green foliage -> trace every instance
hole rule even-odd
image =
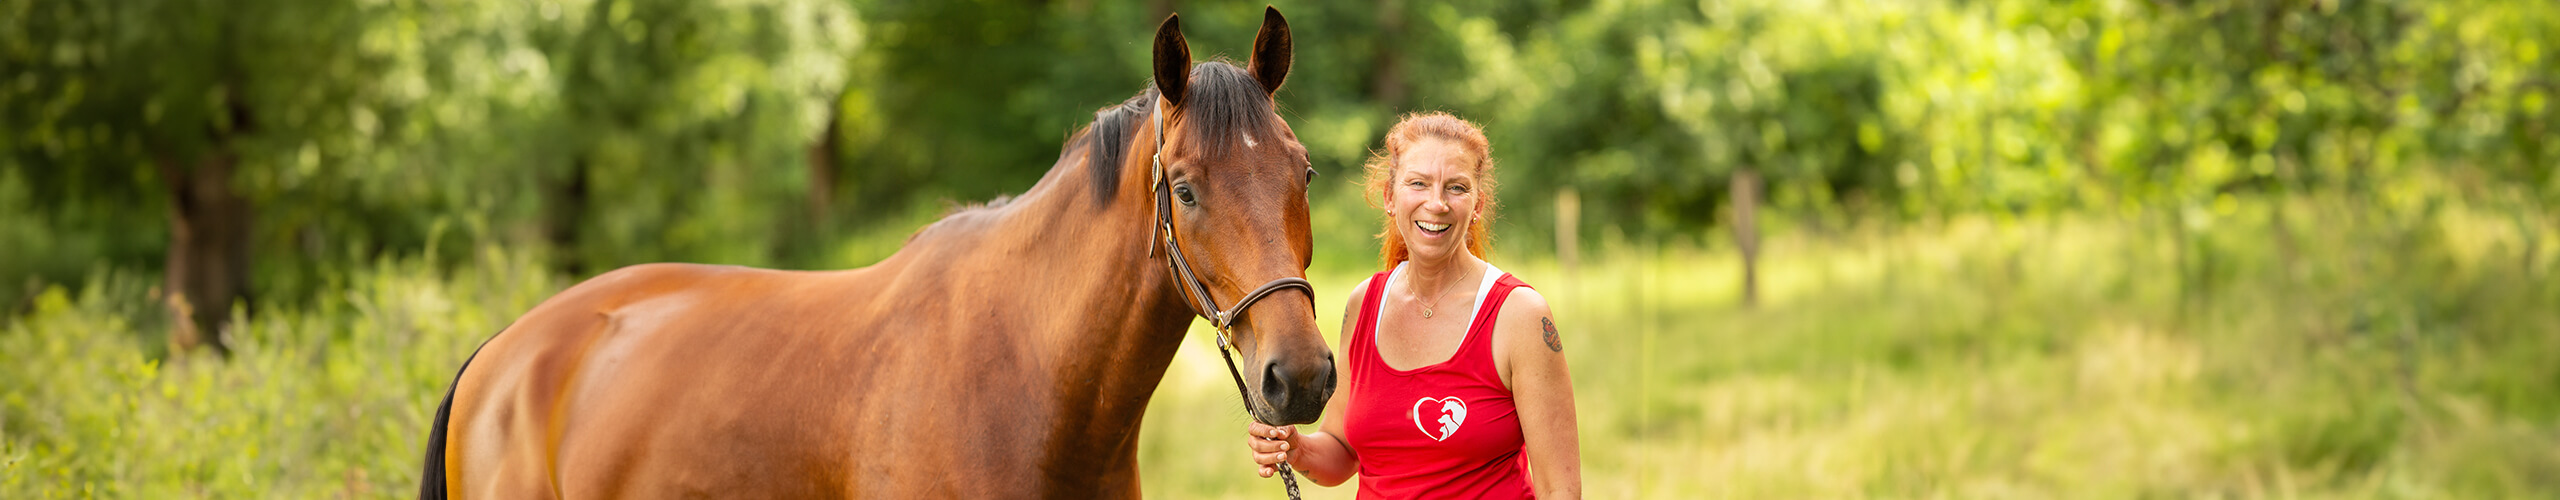
[[[217,149],[238,153],[243,167],[231,184],[257,202],[261,290],[305,296],[325,269],[416,248],[442,230],[447,253],[486,237],[546,248],[580,274],[647,260],[688,260],[802,266],[829,261],[828,241],[903,219],[909,207],[1019,191],[1049,167],[1068,133],[1145,84],[1147,35],[1167,5],[1129,1],[1062,2],[1001,8],[970,2],[775,0],[716,3],[622,0],[419,2],[296,0],[238,8],[189,0],[13,2],[0,44],[3,168],[30,186],[25,209],[84,245],[30,258],[46,281],[76,280],[90,259],[149,269],[166,238],[116,229],[164,226],[167,192],[152,162]],[[1614,0],[1597,2],[1306,2],[1281,6],[1296,22],[1299,56],[1282,107],[1327,172],[1351,174],[1397,112],[1448,108],[1490,127],[1513,190],[1507,232],[1544,240],[1550,195],[1567,187],[1589,195],[1589,217],[1640,235],[1687,234],[1718,223],[1730,173],[1747,167],[1765,175],[1778,213],[1830,224],[1843,218],[2064,210],[2199,209],[2225,193],[2323,189],[2378,193],[2420,171],[2458,172],[2459,181],[2525,186],[2535,208],[2560,197],[2548,134],[2560,16],[2534,2],[1999,1],[1956,3]],[[1193,42],[1206,55],[1240,53],[1259,19],[1252,4],[1185,6]],[[1351,175],[1336,175],[1319,196],[1350,188]]]
[[[447,274],[428,261],[383,261],[333,277],[323,296],[303,306],[265,310],[242,327],[236,355],[226,360],[203,354],[164,358],[156,331],[162,321],[141,280],[126,273],[100,272],[78,294],[52,287],[35,298],[32,312],[0,330],[0,351],[12,359],[0,371],[0,481],[0,495],[12,498],[122,497],[139,498],[204,497],[306,498],[403,496],[415,492],[425,429],[461,361],[483,340],[562,285],[529,259],[490,248],[468,262],[470,271]]]

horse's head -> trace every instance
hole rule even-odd
[[[1291,38],[1284,18],[1268,7],[1248,63],[1242,69],[1221,60],[1194,64],[1175,15],[1162,23],[1154,43],[1153,75],[1159,98],[1162,179],[1169,187],[1168,219],[1188,265],[1208,292],[1212,307],[1232,307],[1259,287],[1280,278],[1302,277],[1312,257],[1307,191],[1315,173],[1302,144],[1274,109],[1274,97],[1291,65]],[[1317,326],[1312,295],[1304,288],[1283,288],[1241,310],[1232,330],[1246,383],[1256,418],[1275,425],[1316,421],[1335,387],[1333,360]]]

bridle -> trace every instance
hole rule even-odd
[[[1153,115],[1156,132],[1156,149],[1151,155],[1150,189],[1155,197],[1155,219],[1150,238],[1167,250],[1167,262],[1179,284],[1186,303],[1216,329],[1219,348],[1249,414],[1254,414],[1255,398],[1247,389],[1229,351],[1231,344],[1231,326],[1254,303],[1281,289],[1296,288],[1305,291],[1312,299],[1314,295],[1312,284],[1300,277],[1281,277],[1267,282],[1248,293],[1231,308],[1219,309],[1202,281],[1188,263],[1176,237],[1171,217],[1171,186],[1161,160],[1161,154],[1165,144],[1164,106],[1158,106]],[[1291,500],[1299,499],[1299,489],[1294,480],[1292,469],[1284,459],[1276,466]],[[1155,256],[1156,243],[1151,243],[1148,248],[1150,258]],[[1268,401],[1261,401],[1261,407],[1271,407]],[[1267,425],[1279,425],[1271,422],[1261,422]]]

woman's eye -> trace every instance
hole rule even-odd
[[[1464,194],[1469,191],[1468,187],[1463,185],[1453,185],[1448,188],[1454,193]]]

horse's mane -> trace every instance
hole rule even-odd
[[[1205,148],[1209,158],[1222,158],[1238,148],[1244,134],[1268,138],[1274,130],[1272,121],[1260,118],[1273,113],[1272,101],[1257,79],[1241,68],[1221,58],[1194,65],[1179,118],[1194,129],[1193,144]],[[1061,152],[1061,160],[1083,152],[1091,179],[1092,191],[1098,203],[1105,204],[1115,195],[1132,138],[1152,118],[1159,93],[1152,84],[1120,104],[1096,110],[1094,122],[1072,134]]]
[[[1243,69],[1222,57],[1193,65],[1184,101],[1177,110],[1178,118],[1192,131],[1187,146],[1203,148],[1206,158],[1220,159],[1242,148],[1243,136],[1251,135],[1274,141],[1277,121],[1262,118],[1274,113],[1273,102],[1258,80]],[[1097,110],[1095,121],[1071,134],[1061,151],[1058,168],[1071,168],[1070,158],[1082,153],[1096,205],[1107,206],[1115,195],[1122,169],[1135,135],[1153,117],[1160,90],[1152,83],[1122,103]],[[942,218],[917,229],[906,238],[909,244],[928,231],[954,224],[965,215],[1006,207],[1013,197],[1001,196],[982,203],[947,205]]]

